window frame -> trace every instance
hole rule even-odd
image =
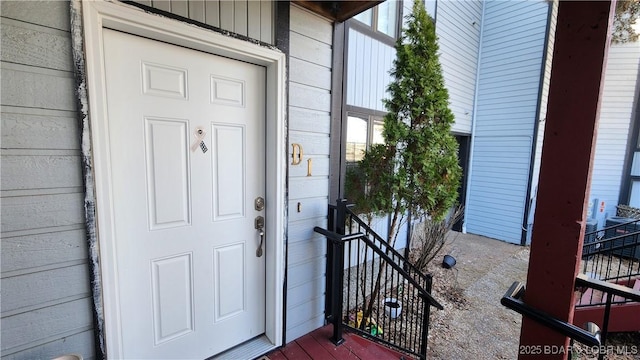
[[[636,153],[640,153],[640,101],[637,101],[634,105],[627,143],[627,149],[623,169],[620,191],[618,201],[619,204],[630,205],[634,181],[640,181],[640,175],[633,175],[633,161]]]
[[[386,112],[357,108],[351,106],[347,106],[346,116],[345,137],[345,146],[342,154],[342,158],[346,164],[353,163],[357,163],[360,161],[348,161],[346,156],[347,154],[348,123],[350,117],[360,118],[366,122],[367,130],[365,150],[369,150],[374,143],[373,141],[374,137],[374,125],[378,124],[383,125]]]
[[[353,17],[348,22],[350,27],[375,39],[390,45],[393,46],[401,34],[402,26],[402,17],[403,1],[387,0],[384,2],[390,1],[394,2],[396,6],[394,25],[394,36],[391,36],[379,30],[378,29],[378,25],[379,5],[376,6],[367,10],[371,10],[371,25],[366,24]]]
[[[343,144],[342,152],[340,161],[343,165],[344,172],[340,180],[342,188],[341,190],[342,198],[346,198],[352,201],[356,196],[350,197],[348,191],[348,171],[353,170],[358,171],[359,165],[362,160],[362,156],[359,160],[354,151],[354,160],[347,159],[347,150],[349,146],[348,138],[349,134],[349,118],[355,118],[364,121],[366,127],[365,152],[369,150],[374,143],[374,126],[377,124],[383,125],[386,112],[356,107],[347,105],[346,108],[344,121]],[[353,189],[358,192],[366,191],[364,187],[359,189]]]

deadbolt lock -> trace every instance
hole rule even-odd
[[[264,210],[265,204],[264,198],[260,197],[257,197],[255,200],[255,210],[260,211]]]
[[[257,216],[255,219],[255,229],[262,230],[264,229],[265,221],[264,222],[264,217],[260,216]]]

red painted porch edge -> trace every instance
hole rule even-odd
[[[413,357],[399,352],[381,345],[352,333],[344,332],[343,337],[345,341],[340,346],[335,346],[330,340],[332,333],[332,325],[326,325],[307,334],[293,341],[282,347],[272,351],[265,356],[268,360],[391,360],[412,359]]]
[[[611,306],[610,320],[608,328],[608,332],[633,332],[640,331],[640,303],[632,302],[634,303],[620,304],[616,304]],[[598,306],[591,306],[576,308],[574,314],[573,323],[578,326],[582,326],[585,322],[593,322],[597,324],[601,327],[603,326],[604,305]]]
[[[574,284],[580,260],[586,210],[593,158],[593,151],[600,105],[601,86],[609,41],[609,27],[615,1],[560,1],[554,51],[538,193],[525,297],[525,302],[564,321],[571,322],[574,308]],[[556,346],[568,346],[568,338],[525,317],[522,326],[520,344],[536,349],[545,345]],[[533,355],[520,354],[518,358],[555,359],[566,358],[566,354],[554,355],[537,354]]]

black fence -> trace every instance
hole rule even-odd
[[[640,220],[635,220],[606,227],[601,230],[585,234],[585,239],[592,239],[584,244],[582,258],[582,272],[590,278],[632,288],[640,278]],[[603,292],[592,289],[579,292],[580,299],[576,306],[605,305],[606,300]],[[629,298],[615,297],[611,300],[613,304],[632,301]]]
[[[431,296],[432,278],[418,270],[386,241],[372,230],[368,225],[348,208],[345,200],[339,200],[337,206],[329,206],[328,230],[316,227],[315,231],[327,237],[327,268],[326,305],[325,312],[334,329],[332,341],[337,344],[342,343],[342,329],[345,327],[372,340],[422,358],[426,358],[430,310],[431,305],[442,310],[442,306]]]
[[[524,284],[516,282],[509,288],[501,300],[501,304],[535,321],[544,326],[555,330],[564,335],[589,346],[599,348],[606,344],[611,308],[614,298],[620,298],[635,302],[640,302],[640,292],[632,290],[632,289],[605,281],[593,279],[584,274],[578,274],[575,283],[577,289],[581,291],[590,290],[601,292],[605,297],[603,322],[602,328],[592,322],[585,323],[583,329],[577,326],[554,317],[525,303],[523,299],[526,290]],[[604,359],[607,351],[600,351],[598,359]]]

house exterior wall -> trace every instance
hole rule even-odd
[[[548,39],[546,49],[546,58],[544,66],[544,72],[540,100],[540,107],[538,119],[538,128],[534,135],[535,143],[532,171],[531,178],[530,193],[527,205],[529,209],[527,220],[527,224],[526,243],[530,245],[536,206],[537,188],[538,186],[545,127],[546,125],[546,117],[552,64],[555,39],[555,34],[557,25],[558,1],[551,2],[551,13],[549,19]]]
[[[542,71],[549,6],[546,1],[518,2],[488,1],[485,5],[484,25],[480,63],[475,130],[472,146],[472,156],[469,193],[467,199],[465,225],[468,232],[520,244],[528,188],[534,129],[539,101],[539,90]]]
[[[411,13],[414,4],[414,0],[397,0],[402,2],[403,7],[402,12],[403,17],[402,20],[403,28],[406,28],[407,20],[406,15]],[[430,16],[435,19],[437,0],[425,0],[424,3],[426,12]]]
[[[290,44],[288,130],[290,144],[299,144],[303,147],[304,158],[300,165],[289,165],[289,201],[287,289],[287,316],[286,331],[288,340],[292,340],[322,326],[324,322],[324,305],[325,239],[313,232],[314,226],[326,227],[326,219],[329,190],[329,171],[332,49],[333,27],[331,22],[293,4],[290,10]],[[139,1],[137,2],[230,31],[273,44],[273,28],[272,3],[265,1],[189,1]],[[312,176],[307,176],[307,159],[312,159]],[[262,24],[259,32],[252,32],[251,24]],[[292,155],[290,146],[288,158]],[[205,10],[202,18],[203,5]]]
[[[1,241],[1,351],[3,359],[44,359],[70,353],[79,353],[86,359],[93,359],[96,355],[92,295],[90,289],[89,265],[84,213],[84,201],[78,113],[76,102],[68,1],[1,1],[1,63],[2,91],[0,99],[2,144],[0,197],[2,202]],[[292,57],[291,69],[292,85],[304,96],[292,97],[300,106],[291,108],[292,140],[304,143],[314,158],[314,177],[306,184],[292,186],[292,199],[304,198],[307,220],[316,217],[325,222],[328,187],[328,141],[329,115],[315,110],[305,112],[304,101],[318,101],[322,110],[328,111],[331,55],[329,46],[329,54],[322,52],[323,67],[300,59],[317,56],[316,49],[307,49]],[[236,14],[218,16],[224,28],[269,43],[274,43],[273,2],[216,2],[220,14]],[[291,246],[292,256],[299,255],[292,263],[294,274],[307,274],[313,269],[313,279],[323,276],[324,272],[317,273],[324,255],[323,248],[314,249],[321,241]],[[147,4],[198,21],[205,21],[214,27],[211,2],[155,1]],[[292,18],[292,27],[298,26],[297,34],[305,34],[305,27],[317,20],[306,15],[304,20]],[[331,24],[323,21],[321,32],[331,40]],[[320,191],[321,201],[314,202],[306,197],[317,191],[316,186]],[[321,130],[316,119],[326,117],[326,130]],[[294,130],[304,131],[305,127],[312,135],[298,137]],[[302,172],[291,171],[293,183]],[[318,312],[310,312],[300,316],[312,314],[318,324]],[[323,96],[317,96],[315,87],[322,88]],[[313,257],[313,261],[301,261],[302,256]],[[312,231],[313,225],[298,231]],[[321,132],[323,136],[313,136],[313,132]],[[312,284],[323,284],[324,280]]]
[[[600,226],[604,226],[604,218],[608,216],[615,216],[619,198],[623,176],[628,176],[624,168],[624,162],[628,147],[628,136],[632,129],[632,121],[635,111],[640,58],[640,42],[622,44],[612,44],[609,49],[608,58],[605,72],[600,115],[596,141],[591,183],[590,198],[605,201],[606,205],[604,211],[595,214]]]
[[[242,0],[226,1],[186,0],[135,0],[135,2],[203,23],[218,28],[238,34],[270,44],[274,44],[273,27],[273,2],[269,0]]]
[[[455,117],[455,122],[452,128],[453,133],[470,134],[478,57],[478,50],[480,35],[480,19],[482,15],[482,1],[439,1],[427,1],[426,6],[428,14],[437,18],[436,33],[439,39],[440,57],[445,83],[449,92],[451,107]],[[353,29],[349,29],[348,42],[347,92],[346,105],[386,112],[382,101],[387,95],[386,89],[392,79],[389,73],[395,59],[395,50],[392,46]],[[409,14],[412,10],[412,2],[406,0],[401,3],[403,7],[403,15]],[[407,21],[403,16],[403,25]]]
[[[289,201],[288,246],[286,338],[290,341],[324,325],[325,259],[326,240],[312,231],[315,226],[326,227],[327,209],[329,198],[329,174],[331,90],[331,77],[333,28],[331,22],[292,4],[290,16],[290,41],[289,144],[301,144],[303,151],[303,159],[299,165],[292,165],[289,160]],[[312,176],[307,176],[307,162],[312,159]],[[288,159],[292,158],[290,145]]]
[[[391,77],[389,73],[392,67],[395,56],[395,49],[391,46],[364,34],[354,29],[349,29],[347,51],[348,51],[347,68],[347,89],[346,104],[362,108],[382,111],[386,111],[382,101],[383,99],[388,97],[386,92],[388,85],[391,81]]]
[[[450,107],[456,119],[451,131],[461,134],[470,134],[476,86],[476,81],[482,12],[482,1],[438,1],[436,11],[436,32],[440,49],[439,54],[446,86],[449,92]]]
[[[2,199],[1,249],[2,307],[1,351],[3,359],[22,359],[49,358],[69,352],[81,353],[87,359],[94,358],[93,320],[85,233],[80,149],[75,100],[68,2],[56,1],[1,1],[1,5],[2,117],[1,195]]]
[[[446,85],[449,92],[451,107],[455,117],[455,122],[452,127],[453,132],[461,134],[470,134],[478,61],[478,50],[480,38],[480,20],[482,16],[482,1],[440,1],[430,0],[425,2],[426,12],[436,20],[436,34],[439,38],[440,60]],[[350,27],[348,34],[347,51],[347,81],[346,104],[355,107],[386,112],[382,100],[388,96],[386,89],[392,79],[389,73],[392,69],[395,58],[395,50],[393,46]],[[374,220],[373,227],[376,232],[383,235],[387,233],[389,220],[385,217],[381,217]],[[402,250],[406,245],[408,227],[402,226],[399,231],[395,247]],[[403,19],[403,25],[406,25],[406,15],[411,13],[413,4],[411,0],[401,0]]]

